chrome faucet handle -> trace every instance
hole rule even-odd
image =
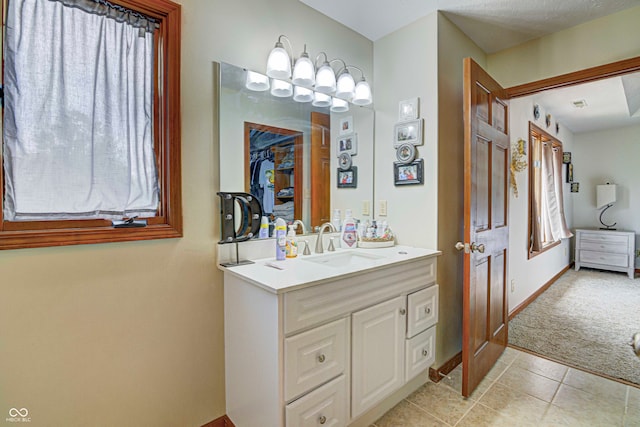
[[[332,252],[335,251],[334,242],[334,237],[330,237],[329,245],[328,250],[328,251]]]
[[[319,233],[317,237],[316,245],[315,249],[315,253],[322,253],[324,252],[323,248],[323,244],[322,240],[324,231],[328,226],[330,231],[331,232],[335,232],[336,230],[332,223],[328,222],[326,222],[321,225],[319,229]]]
[[[309,242],[308,240],[304,240],[305,247],[303,253],[303,255],[311,255],[311,252],[309,246]]]

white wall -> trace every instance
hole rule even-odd
[[[640,169],[637,164],[640,157],[640,125],[631,126],[595,132],[576,134],[572,155],[572,161],[574,165],[574,179],[580,183],[580,192],[574,195],[574,211],[573,222],[576,228],[602,227],[599,221],[600,210],[596,210],[596,186],[608,182],[617,184],[617,202],[603,214],[603,221],[608,224],[616,222],[616,228],[623,230],[632,230],[636,232],[636,247],[640,247],[638,235],[640,231]],[[635,265],[638,266],[638,258]]]
[[[570,263],[571,255],[571,239],[563,239],[561,244],[546,251],[530,259],[528,257],[529,179],[529,164],[527,170],[515,174],[518,187],[518,198],[510,189],[509,219],[510,223],[509,246],[510,250],[509,259],[509,312],[517,307]],[[545,122],[545,115],[550,112],[553,118],[553,111],[540,106],[540,117],[536,121],[533,116],[533,107],[536,103],[536,95],[510,100],[510,137],[513,145],[520,138],[526,141],[527,149],[529,149],[529,121],[533,123],[562,142],[564,151],[571,151],[575,147],[573,134],[566,128],[560,125],[560,131],[556,135],[554,122],[547,128]],[[566,165],[563,165],[563,190],[565,214],[568,227],[572,229],[572,214],[574,210],[573,205],[576,193],[570,193],[570,185],[565,180]]]

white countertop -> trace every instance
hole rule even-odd
[[[325,252],[324,254],[302,255],[277,262],[274,257],[255,260],[253,264],[226,267],[218,265],[224,272],[238,277],[266,290],[277,294],[330,281],[380,269],[395,264],[401,264],[440,255],[441,251],[405,246],[392,246],[394,247],[371,249],[338,249],[334,252]],[[367,259],[362,265],[337,265],[328,260],[327,265],[310,261],[339,255],[352,251],[356,255],[360,254]]]

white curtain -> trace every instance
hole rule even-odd
[[[562,151],[557,148],[552,148],[551,143],[544,143],[542,151],[542,224],[546,235],[551,237],[553,242],[562,239],[572,237],[573,235],[566,225],[566,221],[564,213],[564,207],[562,185]]]
[[[12,0],[8,2],[5,60],[5,114],[4,131],[5,193],[4,214],[6,220],[36,220],[90,218],[114,218],[155,215],[158,205],[158,185],[153,144],[153,34],[143,28],[97,12],[89,13],[80,0],[72,7],[64,4],[70,1]],[[90,5],[97,5],[94,1],[85,2]]]

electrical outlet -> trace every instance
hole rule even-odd
[[[370,214],[370,204],[371,204],[370,200],[363,200],[362,203],[362,215],[367,216],[371,215]]]
[[[382,216],[387,216],[387,201],[385,200],[380,200],[379,205],[379,215]]]
[[[511,292],[514,292],[515,290],[515,281],[513,278],[511,281]]]

